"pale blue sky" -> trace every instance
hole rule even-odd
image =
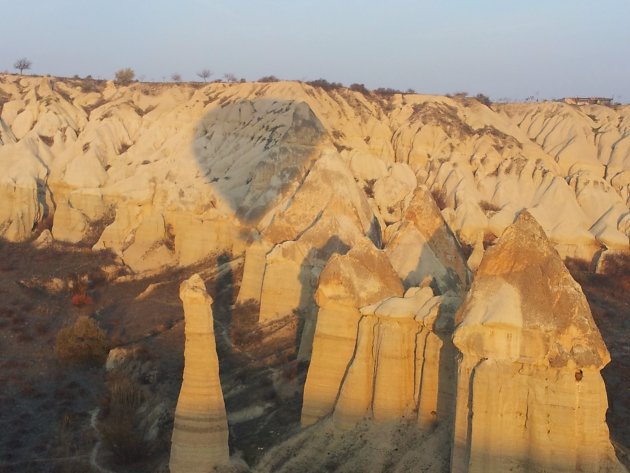
[[[205,67],[215,71],[214,79],[228,72],[252,80],[271,74],[287,79],[315,79],[320,77],[345,83],[361,82],[370,87],[412,88],[426,93],[483,92],[495,98],[521,99],[538,93],[541,98],[574,95],[604,95],[630,102],[630,0],[391,0],[387,1],[299,0],[102,0],[0,0],[0,70],[11,70],[16,58],[26,56],[33,61],[32,73],[70,76],[77,74],[111,79],[117,69],[129,66],[144,80],[164,80],[176,71],[189,80],[196,79],[195,72]]]

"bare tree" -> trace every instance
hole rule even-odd
[[[115,80],[118,84],[123,85],[128,85],[134,80],[135,74],[134,70],[130,68],[119,69],[115,74]]]
[[[226,81],[231,83],[236,82],[238,81],[237,77],[232,73],[226,73],[225,75],[224,73],[224,78]]]
[[[197,73],[197,76],[201,78],[206,82],[207,80],[213,73],[211,70],[207,69],[204,69]]]
[[[14,68],[19,70],[21,75],[25,69],[26,70],[27,70],[31,68],[32,62],[26,58],[24,57],[19,59],[14,63]]]
[[[171,76],[171,80],[175,82],[181,82],[182,78],[180,74],[178,73],[173,73]]]

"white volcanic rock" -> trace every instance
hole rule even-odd
[[[467,266],[459,243],[446,223],[431,195],[425,188],[419,187],[415,191],[405,209],[403,222],[387,227],[385,234],[385,250],[394,268],[403,281],[406,287],[417,286],[426,276],[432,276],[439,289],[444,293],[450,289],[465,290],[470,280],[470,272]]]
[[[259,322],[265,324],[290,315],[297,309],[310,313],[313,308],[313,294],[317,277],[332,254],[346,252],[367,235],[376,241],[380,241],[380,233],[375,225],[375,219],[365,196],[354,180],[347,166],[334,150],[327,149],[322,151],[322,156],[312,167],[307,177],[284,209],[280,210],[262,232],[263,239],[276,246],[266,251],[264,266],[256,249],[248,252],[243,280],[255,282],[256,289],[260,284],[260,294],[246,292],[252,290],[247,281],[238,298],[240,302],[249,299],[260,300],[260,311]],[[248,257],[256,260],[248,264]]]
[[[513,471],[624,471],[615,457],[605,421],[607,398],[600,371],[611,359],[593,320],[586,300],[579,286],[571,277],[541,227],[529,213],[522,212],[515,223],[506,230],[496,245],[486,251],[470,291],[457,316],[458,325],[452,340],[463,355],[459,363],[456,413],[451,468],[452,472]]]
[[[164,218],[161,214],[151,214],[143,219],[135,232],[133,243],[124,250],[123,254],[123,258],[126,264],[133,270],[139,272],[156,268],[171,266],[175,263],[173,248],[168,247],[174,243],[169,243]]]
[[[31,178],[23,178],[16,182],[9,178],[5,177],[0,180],[0,201],[3,203],[0,206],[0,236],[11,241],[24,241],[31,237],[32,230],[36,223],[41,219],[42,211],[39,201],[37,184],[35,180]]]
[[[402,211],[405,203],[405,199],[410,197],[417,185],[417,180],[415,175],[411,168],[406,164],[402,163],[395,163],[389,170],[388,174],[378,179],[374,185],[374,198],[386,223],[392,223],[400,220]]]
[[[460,299],[452,293],[444,296],[435,296],[429,287],[408,289],[404,297],[391,297],[361,309],[362,317],[359,322],[355,353],[344,378],[334,412],[335,424],[343,428],[353,427],[367,416],[377,422],[391,422],[413,418],[422,429],[431,430],[439,421],[446,423],[452,421],[454,390],[454,349],[450,339],[454,313],[459,304]]]
[[[60,203],[56,208],[52,231],[53,235],[56,240],[71,243],[78,243],[84,240],[89,231],[89,226],[88,221],[84,214],[72,207],[67,203]]]
[[[260,302],[266,264],[266,257],[272,246],[263,240],[257,240],[248,247],[245,252],[245,262],[243,270],[243,276],[237,299],[237,303],[243,304],[247,301],[253,301],[259,304]]]
[[[88,88],[59,79],[3,76],[0,92],[6,98],[0,117],[0,171],[8,180],[1,191],[6,204],[0,213],[0,236],[18,241],[30,238],[30,229],[59,203],[67,202],[87,218],[89,228],[99,229],[110,208],[122,214],[97,245],[122,255],[145,216],[159,212],[175,236],[175,264],[189,265],[214,253],[243,252],[253,235],[262,235],[275,245],[297,239],[327,206],[328,197],[347,202],[362,234],[369,234],[380,247],[379,227],[404,221],[403,212],[416,186],[424,184],[437,199],[447,221],[462,242],[473,246],[484,233],[500,234],[523,208],[531,211],[563,254],[589,257],[603,245],[621,249],[630,230],[630,107],[580,107],[551,103],[483,106],[473,100],[409,94],[382,97],[344,89],[326,90],[295,82],[229,84],[213,83],[197,89],[185,84],[157,87],[139,83],[124,87],[87,83]],[[34,178],[38,199],[16,195],[15,187],[31,188]],[[328,160],[318,179],[309,176],[321,160]],[[136,216],[133,206],[150,207]],[[300,196],[302,185],[312,189]]]
[[[309,425],[332,412],[339,392],[344,375],[355,351],[358,324],[361,317],[359,308],[379,301],[388,296],[402,294],[402,286],[385,255],[374,247],[370,241],[363,241],[344,255],[333,255],[320,275],[318,288],[315,297],[319,309],[318,313],[311,360],[305,386],[301,421],[303,425]]]
[[[54,243],[54,239],[49,229],[44,229],[41,233],[37,238],[37,239],[32,242],[33,246],[38,249],[45,249],[50,247]]]
[[[229,458],[227,417],[221,388],[211,305],[213,301],[206,291],[205,284],[197,273],[180,285],[180,297],[184,305],[185,323],[185,361],[182,385],[176,408],[169,467],[172,473],[206,473],[216,466],[226,464]]]

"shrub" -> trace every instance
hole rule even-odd
[[[352,83],[349,88],[353,91],[358,92],[365,95],[369,95],[369,91],[365,86],[364,84],[360,83]]]
[[[483,94],[480,93],[475,96],[475,99],[482,104],[488,106],[489,108],[492,104],[492,103],[489,97]]]
[[[62,328],[57,334],[55,350],[58,358],[64,361],[79,363],[89,363],[100,364],[105,361],[108,351],[108,341],[105,333],[97,324],[94,320],[87,316],[80,316],[72,326]]]
[[[272,75],[268,75],[270,76],[264,76],[259,79],[258,82],[268,83],[273,82],[278,82],[279,80],[276,76]]]
[[[323,79],[312,80],[314,81],[308,81],[306,82],[307,84],[312,86],[313,87],[318,87],[323,89],[327,91],[338,89],[343,87],[343,84],[335,82],[330,82],[325,79],[321,78]]]
[[[71,301],[72,305],[76,307],[80,307],[93,304],[93,300],[91,296],[87,294],[84,290],[82,290],[72,295]]]
[[[444,210],[447,206],[446,199],[446,193],[441,189],[437,190],[435,189],[431,191],[431,193],[435,202],[440,210]]]
[[[374,90],[374,94],[385,96],[391,96],[397,94],[402,94],[404,93],[400,90],[391,88],[378,88]]]
[[[374,197],[374,185],[376,181],[375,179],[370,179],[368,180],[367,180],[364,186],[364,190],[367,196],[367,197],[372,198]]]
[[[122,464],[129,464],[143,459],[149,454],[149,446],[145,440],[146,424],[143,424],[139,412],[146,400],[145,392],[128,374],[118,370],[114,370],[109,375],[106,383],[108,392],[104,400],[101,413],[103,417],[97,426],[104,443],[114,456],[117,463]]]
[[[135,73],[133,69],[129,68],[119,69],[115,74],[115,81],[120,85],[129,85],[133,81],[135,77]]]
[[[232,313],[232,321],[230,333],[234,345],[241,348],[260,341],[260,335],[258,330],[258,320],[260,307],[258,302],[254,300],[247,300],[242,303],[236,304]]]
[[[485,212],[496,212],[502,209],[498,206],[488,201],[483,200],[479,202],[479,207]]]
[[[178,73],[173,73],[171,76],[171,80],[174,82],[181,82],[182,78],[180,74]]]

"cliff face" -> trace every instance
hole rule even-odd
[[[532,216],[524,212],[484,256],[471,289],[457,316],[458,325],[453,340],[463,356],[459,363],[456,415],[452,456],[452,472],[493,471],[624,471],[618,463],[611,445],[605,419],[608,402],[600,371],[611,359],[595,324],[585,298],[579,286],[571,277],[541,228]]]

